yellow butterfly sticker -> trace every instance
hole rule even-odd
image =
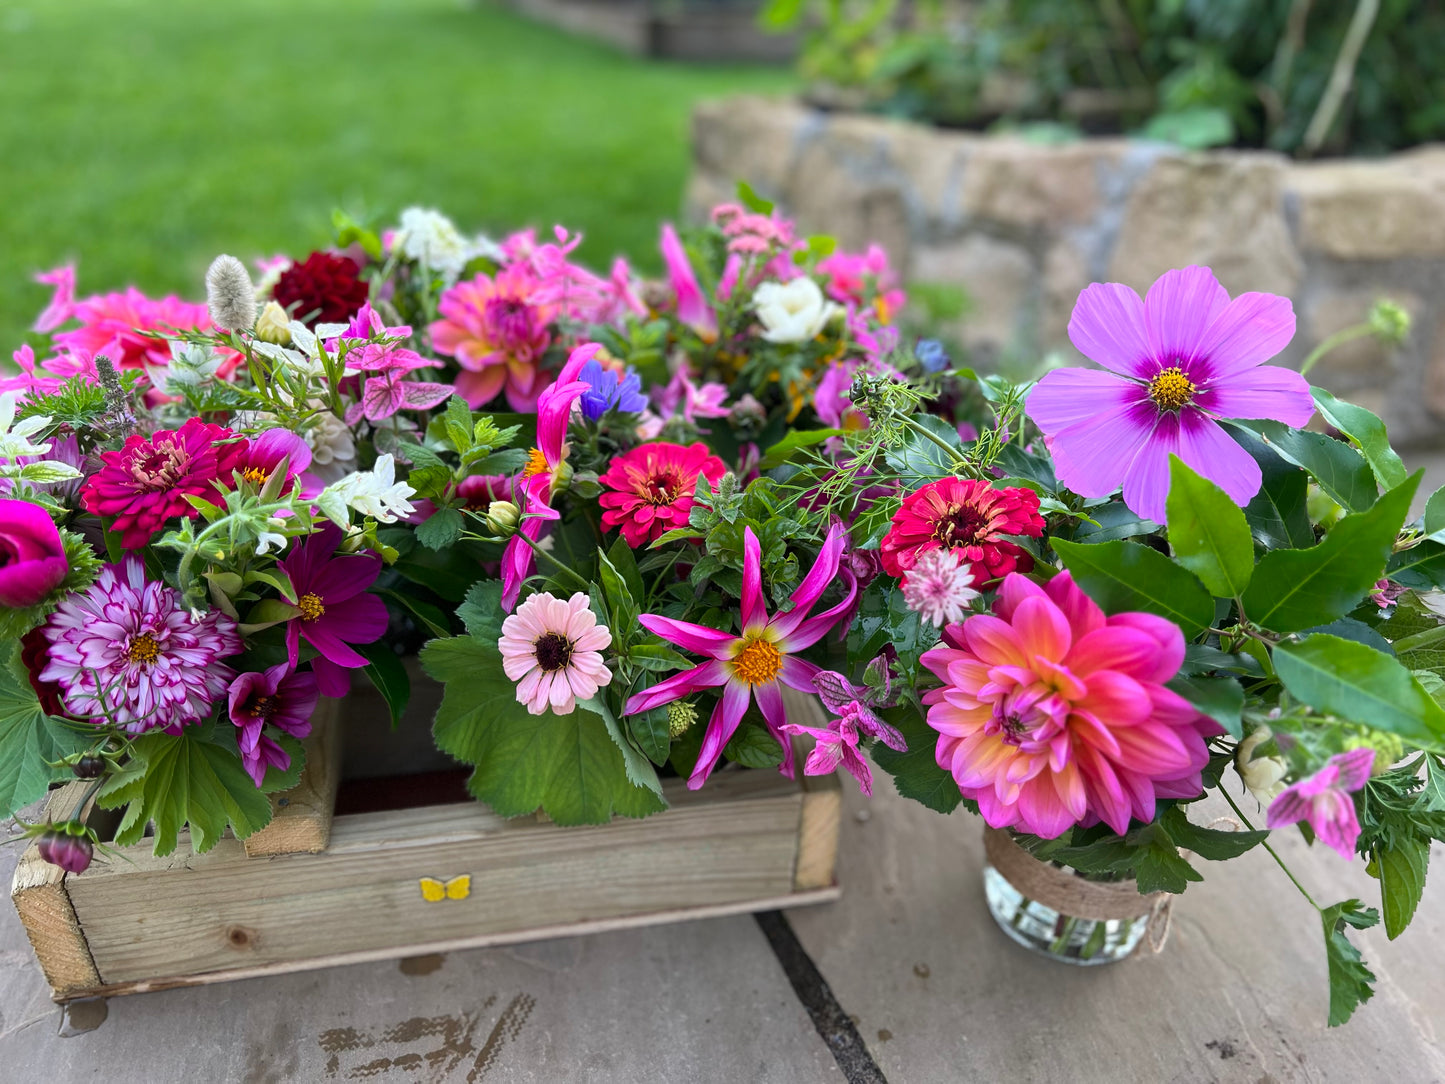
[[[420,890],[424,900],[428,902],[439,902],[445,899],[459,900],[466,899],[470,892],[470,875],[463,875],[445,882],[429,877],[423,877],[419,879]]]

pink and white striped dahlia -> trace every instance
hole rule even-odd
[[[39,678],[59,684],[66,709],[75,716],[111,722],[134,734],[157,729],[173,730],[208,717],[213,702],[224,695],[235,672],[220,661],[243,650],[234,620],[216,611],[195,620],[176,591],[157,581],[147,581],[140,557],[128,556],[120,564],[106,565],[91,588],[62,602],[42,630],[49,643],[48,661]]]

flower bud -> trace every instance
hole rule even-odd
[[[485,514],[485,519],[489,528],[498,536],[509,536],[514,533],[520,520],[521,512],[518,506],[514,502],[503,500],[494,500],[489,505]]]
[[[697,713],[695,707],[689,702],[678,700],[667,705],[666,710],[670,738],[676,738],[687,732],[697,722]]]
[[[1372,307],[1368,316],[1368,322],[1372,333],[1382,342],[1388,345],[1397,345],[1403,342],[1409,334],[1411,326],[1411,316],[1400,304],[1387,299],[1380,299]]]
[[[272,300],[267,302],[255,323],[255,333],[258,339],[277,345],[285,346],[291,343],[290,319],[285,310],[278,302]]]
[[[105,772],[106,762],[103,757],[95,754],[84,754],[72,767],[72,772],[79,779],[94,779],[99,777]]]
[[[1266,805],[1285,789],[1284,780],[1288,772],[1288,764],[1279,756],[1252,757],[1255,749],[1273,737],[1270,727],[1261,726],[1241,742],[1236,749],[1235,762],[1236,768],[1247,787],[1261,805]]]
[[[206,274],[207,304],[212,321],[221,329],[231,331],[248,329],[255,323],[257,316],[255,290],[245,266],[233,256],[222,254],[213,261]]]
[[[37,846],[42,859],[71,873],[82,873],[89,865],[93,855],[93,846],[88,836],[71,834],[76,829],[83,833],[84,829],[78,825],[71,824],[61,826],[45,833],[39,838]]]

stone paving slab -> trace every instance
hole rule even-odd
[[[847,778],[839,876],[846,889],[840,902],[788,913],[794,928],[890,1082],[977,1081],[1161,1082],[1250,1081],[1420,1082],[1445,1080],[1445,983],[1440,949],[1445,940],[1445,850],[1435,848],[1433,876],[1414,922],[1402,941],[1389,943],[1379,929],[1352,934],[1378,978],[1377,993],[1345,1028],[1328,1029],[1324,947],[1318,918],[1261,849],[1229,863],[1196,862],[1206,879],[1175,901],[1172,931],[1162,954],[1141,953],[1118,964],[1083,969],[1044,959],[1011,942],[996,928],[983,900],[981,821],[961,810],[945,818],[897,795],[888,776],[878,772],[871,804]],[[1327,849],[1309,850],[1297,833],[1281,832],[1273,842],[1322,905],[1355,896],[1378,904],[1378,887],[1358,860],[1348,865]]]
[[[110,1084],[281,1084],[359,1080],[416,1084],[486,1081],[546,1082],[622,1081],[644,1084],[767,1082],[807,1084],[845,1079],[806,1014],[753,918],[744,916],[347,967],[110,999],[98,1029],[60,1038],[61,1011],[52,1004],[22,928],[8,901],[0,905],[0,1082],[105,1080]],[[14,842],[0,847],[0,882],[7,886],[21,846]]]

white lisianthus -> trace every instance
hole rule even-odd
[[[1252,755],[1255,749],[1272,738],[1272,730],[1267,726],[1261,726],[1238,744],[1235,756],[1235,766],[1246,786],[1261,805],[1267,805],[1285,789],[1285,778],[1288,772],[1288,766],[1285,760],[1278,756],[1263,756],[1256,758]]]
[[[752,305],[764,327],[763,339],[777,343],[791,343],[807,341],[818,335],[830,321],[842,313],[842,308],[826,298],[816,282],[805,276],[786,283],[766,282],[759,285],[753,294]]]
[[[343,508],[349,508],[364,516],[369,516],[381,523],[393,523],[414,513],[415,509],[407,499],[416,492],[407,482],[395,482],[394,457],[390,454],[383,454],[377,458],[372,470],[368,472],[355,472],[328,486],[316,500],[317,505],[330,518],[344,525],[335,513]]]

